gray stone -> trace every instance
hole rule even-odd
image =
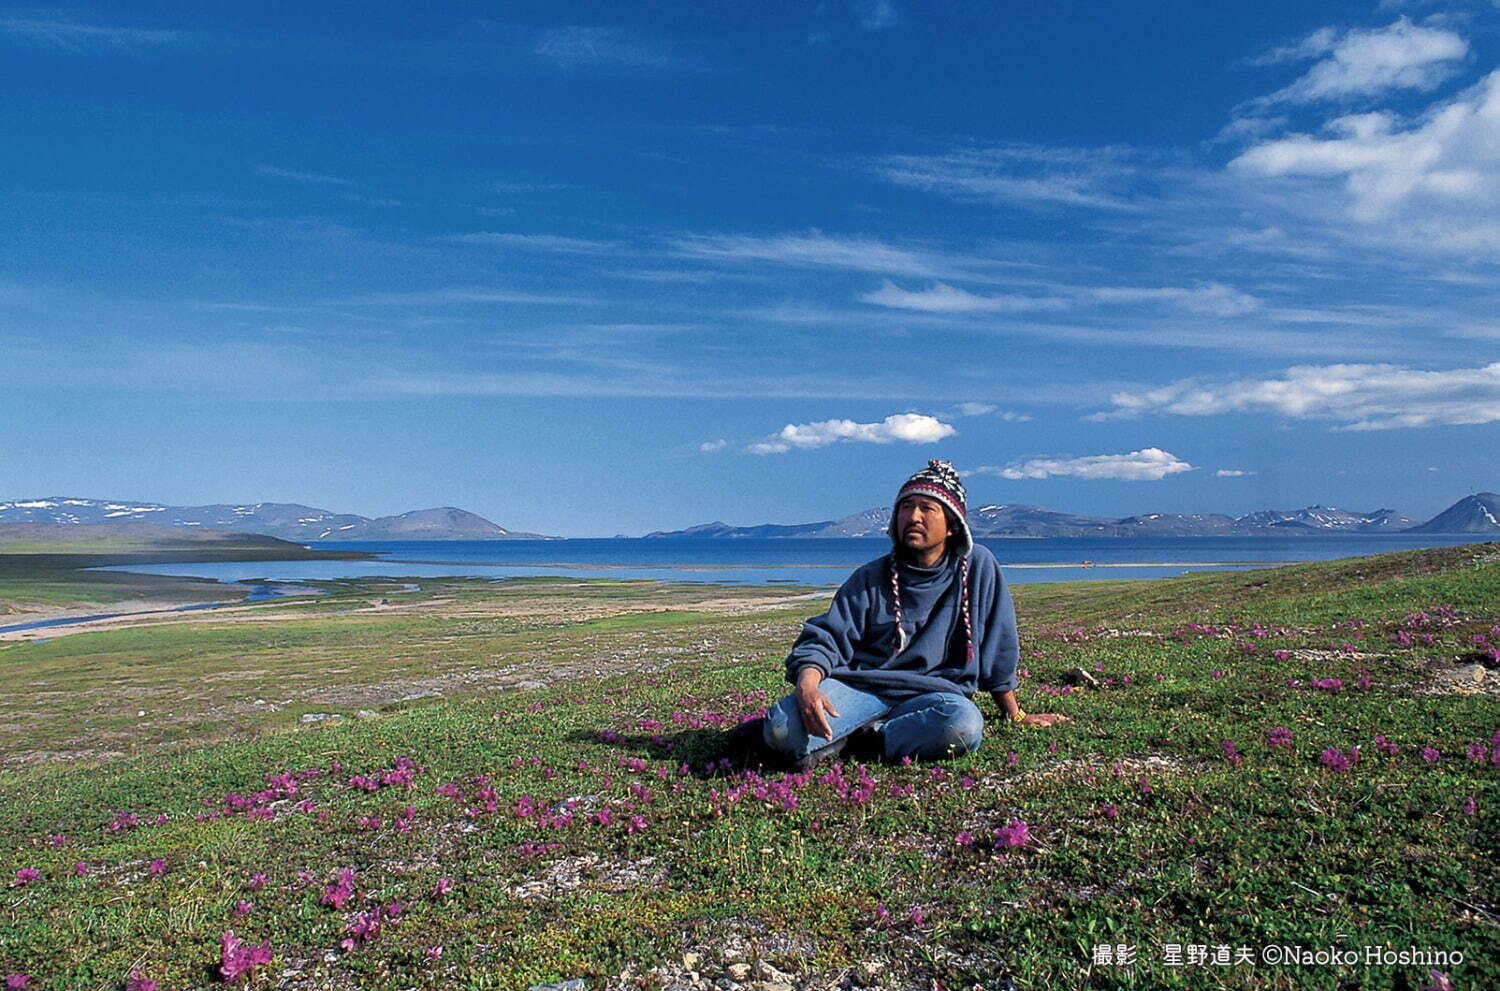
[[[335,713],[304,713],[298,717],[299,723],[305,724],[309,724],[331,719],[341,719],[343,715]]]

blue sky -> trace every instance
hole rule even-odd
[[[1500,6],[1493,2],[992,4],[975,2],[553,3],[539,4],[261,4],[215,10],[191,3],[0,9],[0,210],[1,498],[71,495],[179,503],[290,501],[370,515],[457,504],[512,528],[576,536],[630,534],[703,522],[802,522],[878,506],[930,456],[966,471],[972,503],[1025,503],[1096,514],[1388,506],[1425,519],[1466,493],[1500,486]]]

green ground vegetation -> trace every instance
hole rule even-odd
[[[722,733],[784,692],[779,659],[810,603],[755,600],[754,592],[628,583],[425,584],[420,607],[373,609],[374,589],[351,587],[298,616],[79,635],[0,651],[10,705],[46,714],[70,691],[119,691],[131,715],[162,693],[203,722],[177,739],[153,734],[135,758],[17,763],[0,782],[0,971],[44,988],[126,987],[132,972],[169,990],[230,980],[255,987],[518,987],[581,977],[590,988],[786,984],[796,987],[965,988],[1222,987],[1311,988],[1500,986],[1495,847],[1500,805],[1500,708],[1488,691],[1500,652],[1500,545],[1479,545],[1162,581],[1020,586],[1023,706],[1066,713],[1075,721],[1049,731],[993,724],[977,754],[934,765],[836,764],[800,774],[744,772],[723,762]],[[389,701],[375,718],[295,722],[297,706],[350,683],[420,687],[444,676],[443,697]],[[297,702],[259,722],[213,711],[214,698],[302,686]],[[1272,963],[1272,947],[1355,954],[1355,963]],[[86,752],[89,713],[59,709],[81,746],[36,749]],[[505,668],[524,678],[506,686],[468,675]],[[1097,689],[1068,683],[1073,668],[1091,674]],[[1416,950],[1462,962],[1382,956]],[[17,744],[50,732],[35,720]]]

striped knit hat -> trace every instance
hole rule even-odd
[[[905,497],[915,494],[933,498],[951,510],[960,556],[960,608],[966,640],[966,663],[974,663],[975,656],[970,609],[969,560],[974,544],[966,519],[966,492],[957,473],[949,462],[932,458],[926,468],[912,475],[900,489],[894,502],[888,532],[893,544],[898,542],[896,508]],[[896,628],[893,656],[899,655],[907,646],[908,636],[902,625],[903,615],[896,558],[894,550],[889,560],[890,584]]]
[[[962,557],[967,559],[974,547],[967,521],[965,488],[951,463],[933,458],[924,469],[912,475],[900,489],[894,501],[887,533],[894,543],[899,541],[896,518],[896,508],[905,497],[915,494],[933,498],[947,507],[956,521],[957,546]]]

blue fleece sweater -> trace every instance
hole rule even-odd
[[[795,684],[798,670],[808,665],[851,686],[900,698],[933,691],[961,694],[1013,690],[1019,651],[1013,603],[997,562],[989,549],[976,544],[970,558],[970,604],[975,660],[968,662],[961,607],[960,557],[950,552],[934,569],[924,569],[902,562],[895,563],[900,581],[903,623],[908,635],[907,647],[896,656],[895,614],[890,583],[891,556],[882,557],[857,569],[836,593],[829,611],[806,622],[786,661],[787,679]]]

